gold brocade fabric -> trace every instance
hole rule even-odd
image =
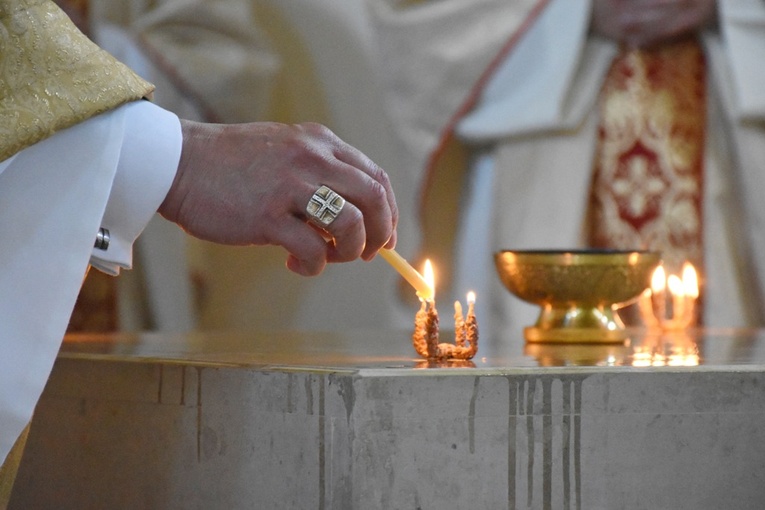
[[[0,510],[6,510],[10,502],[13,486],[19,469],[26,444],[31,423],[30,422],[24,429],[17,439],[7,456],[4,462],[0,463]]]
[[[142,98],[152,91],[153,87],[84,36],[61,10],[51,0],[0,0],[0,112],[0,162],[22,149],[46,138],[58,131],[127,102]]]
[[[665,45],[653,50],[626,50],[615,60],[604,84],[600,99],[600,122],[590,205],[589,240],[593,247],[604,248],[661,250],[667,270],[678,274],[683,261],[690,261],[697,268],[702,267],[702,220],[703,160],[706,114],[704,54],[695,39]]]

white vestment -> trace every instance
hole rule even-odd
[[[4,296],[0,305],[0,465],[29,420],[51,370],[89,263],[113,275],[131,266],[133,242],[162,202],[174,178],[180,156],[181,135],[178,117],[146,101],[136,101],[77,124],[21,151],[0,164],[0,287]],[[94,248],[95,235],[101,227],[109,229],[111,240],[105,251]]]

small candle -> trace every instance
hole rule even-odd
[[[413,336],[413,344],[417,353],[423,357],[430,359],[434,359],[439,357],[439,319],[437,310],[435,304],[435,281],[434,272],[430,260],[426,260],[422,278],[429,297],[425,297],[418,292],[419,297],[421,302],[421,306],[415,317],[415,328]]]
[[[677,275],[672,274],[668,277],[667,282],[672,301],[672,322],[676,325],[683,325],[686,315],[686,298],[682,281]]]
[[[663,266],[659,265],[653,273],[651,283],[651,291],[654,313],[659,322],[663,322],[667,318],[666,299],[666,274]]]
[[[638,304],[639,312],[645,326],[651,328],[655,328],[659,327],[659,322],[656,317],[653,302],[653,293],[651,289],[645,289],[638,300]]]
[[[439,350],[439,318],[437,310],[433,301],[427,301],[426,320],[426,330],[427,356],[428,358],[432,359],[441,357]]]
[[[473,357],[477,351],[478,345],[478,326],[474,308],[476,297],[475,292],[471,291],[467,295],[468,311],[465,321],[466,339],[469,344],[469,358]]]
[[[402,257],[394,249],[381,249],[378,253],[411,285],[416,289],[418,296],[427,301],[434,299],[434,287],[428,283],[424,277],[418,272]],[[425,265],[429,264],[428,260]]]
[[[683,290],[686,297],[687,309],[686,307],[687,324],[695,326],[697,321],[696,314],[696,305],[699,295],[699,289],[697,272],[691,263],[687,262],[683,265],[682,276],[682,280]]]
[[[439,354],[438,346],[439,342],[439,319],[437,310],[435,304],[435,278],[433,268],[429,259],[427,259],[424,265],[423,276],[428,288],[431,292],[430,298],[420,296],[426,303],[427,312],[426,323],[426,334],[428,358],[436,358]]]
[[[467,294],[466,298],[468,305],[468,317],[475,316],[474,305],[475,307],[476,296],[475,292],[471,291],[470,290]]]
[[[463,312],[461,304],[457,299],[454,304],[454,308],[455,312],[454,316],[455,328],[455,345],[460,346],[464,346],[466,337],[465,322],[463,316]]]
[[[426,322],[427,320],[427,310],[425,301],[421,299],[421,306],[415,316],[414,327],[414,331],[412,337],[413,346],[418,355],[424,358],[428,358],[428,335]]]

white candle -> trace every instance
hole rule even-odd
[[[682,281],[677,275],[672,274],[667,278],[667,283],[671,297],[673,309],[672,312],[672,317],[673,322],[683,322],[686,318],[686,298]]]
[[[651,289],[645,289],[638,300],[638,305],[640,314],[643,321],[644,325],[650,328],[655,328],[659,325],[659,321],[657,319],[653,305],[653,293]]]
[[[434,287],[402,257],[394,250],[390,249],[381,249],[378,253],[411,285],[415,288],[419,297],[427,301],[434,300]],[[426,263],[426,267],[430,264],[429,259]]]
[[[427,290],[428,294],[427,296],[418,291],[421,298],[434,303],[435,299],[435,280],[433,267],[431,261],[427,258],[424,264],[423,277],[427,285]]]
[[[660,323],[667,319],[666,287],[667,283],[665,270],[661,264],[655,270],[652,276],[651,285],[651,292],[655,317]]]
[[[686,297],[686,309],[687,325],[695,325],[696,321],[696,305],[699,295],[699,289],[697,272],[694,267],[690,262],[686,262],[683,266],[682,275],[683,290]]]

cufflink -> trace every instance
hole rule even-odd
[[[108,229],[101,227],[98,232],[96,238],[94,245],[95,248],[101,250],[106,251],[108,248],[110,240],[110,234]]]

